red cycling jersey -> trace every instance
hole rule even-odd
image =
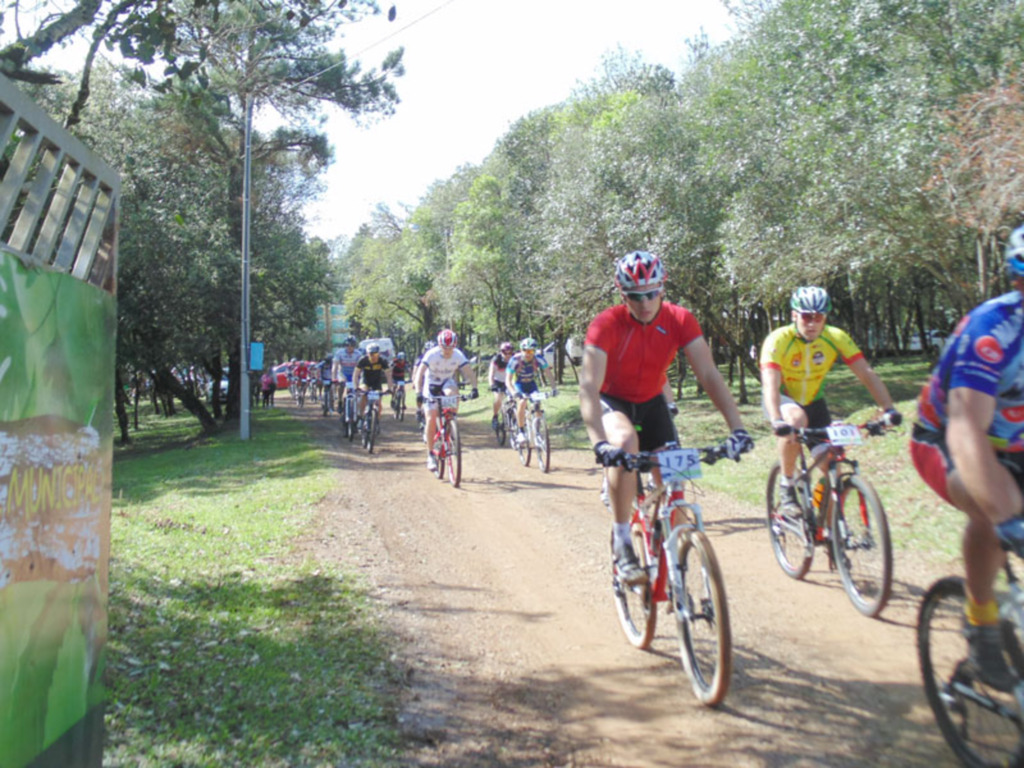
[[[666,380],[666,372],[678,351],[703,335],[698,321],[688,309],[663,301],[660,311],[653,321],[645,325],[635,319],[624,304],[614,306],[600,313],[591,323],[586,333],[585,344],[599,348],[608,355],[605,379],[600,392],[616,398],[635,403],[645,402],[660,394]]]

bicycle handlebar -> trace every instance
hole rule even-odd
[[[892,428],[882,419],[871,421],[867,421],[861,424],[853,425],[870,436],[882,436]],[[795,428],[792,433],[799,442],[806,442],[810,438],[821,437],[828,438],[828,427],[806,428]]]
[[[657,456],[660,451],[643,451],[635,454],[626,454],[626,469],[630,471],[636,470],[647,472],[658,466]],[[718,445],[696,448],[701,454],[700,462],[711,465],[724,458],[729,456],[724,442]],[[666,447],[679,447],[671,444]]]

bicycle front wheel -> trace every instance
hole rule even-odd
[[[801,517],[793,517],[782,513],[781,506],[782,492],[780,483],[781,469],[777,461],[770,471],[767,488],[767,526],[773,552],[778,563],[786,575],[798,580],[803,578],[811,567],[814,553],[814,544],[810,539],[805,520]]]
[[[534,441],[537,457],[537,464],[543,473],[547,473],[550,468],[550,447],[548,430],[546,421],[542,416],[534,419],[533,425]]]
[[[528,434],[530,430],[528,423],[524,430],[526,434],[525,439],[520,439],[517,426],[513,439],[521,464],[525,467],[529,466],[532,450],[530,435]]]
[[[892,551],[886,515],[876,491],[868,481],[856,474],[846,478],[841,487],[838,506],[832,516],[831,531],[834,559],[847,595],[859,612],[870,617],[877,617],[885,607],[891,594],[892,582]]]
[[[731,630],[724,581],[716,556],[707,537],[699,531],[694,530],[680,540],[678,548],[678,578],[682,587],[681,594],[673,594],[672,602],[677,624],[682,664],[691,681],[694,693],[702,704],[712,707],[721,703],[727,693],[731,678],[732,661]]]
[[[502,414],[502,417],[498,419],[495,431],[496,440],[499,447],[503,446],[507,435],[504,417]]]
[[[440,424],[433,443],[433,454],[436,461],[434,473],[437,478],[443,481],[445,477],[446,463],[446,453],[442,430]]]
[[[1024,747],[1020,725],[1021,711],[1012,693],[1000,693],[973,679],[967,660],[968,649],[964,631],[964,604],[966,599],[964,580],[948,576],[934,583],[925,595],[918,614],[917,633],[918,654],[926,697],[946,742],[961,761],[972,768],[986,768],[990,766],[1016,766],[1024,764]],[[1016,642],[1010,630],[1010,642]]]
[[[657,619],[656,605],[653,601],[650,579],[646,580],[643,584],[631,587],[620,581],[613,568],[613,592],[620,624],[628,641],[634,646],[640,649],[649,648],[655,634]],[[647,571],[651,559],[646,546],[642,527],[639,522],[634,522],[631,527],[631,534],[634,550],[642,567]]]
[[[374,448],[376,437],[379,431],[379,416],[376,408],[370,408],[365,425],[366,433],[364,440],[364,444],[368,452],[372,453]]]
[[[461,480],[462,464],[460,435],[457,422],[453,420],[446,425],[446,437],[445,441],[446,451],[448,455],[448,475],[450,483],[453,487],[459,487]]]

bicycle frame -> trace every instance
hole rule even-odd
[[[638,474],[637,506],[632,515],[631,524],[637,523],[641,526],[647,551],[656,557],[656,561],[648,566],[655,571],[651,576],[651,598],[654,603],[669,601],[670,596],[666,588],[670,576],[666,548],[678,548],[680,537],[693,530],[705,532],[701,506],[685,500],[687,481],[674,481],[654,486],[652,479],[650,493],[646,492],[642,477]],[[677,595],[681,589],[681,573],[672,574],[676,581]],[[683,517],[684,522],[679,522],[678,515]],[[661,503],[667,497],[667,503]]]

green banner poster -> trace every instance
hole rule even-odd
[[[87,765],[101,751],[102,725],[102,682],[106,633],[112,445],[113,376],[116,317],[114,296],[74,277],[44,268],[29,269],[14,257],[0,251],[0,768],[20,768],[34,763]],[[75,746],[62,757],[54,757],[70,738]]]

